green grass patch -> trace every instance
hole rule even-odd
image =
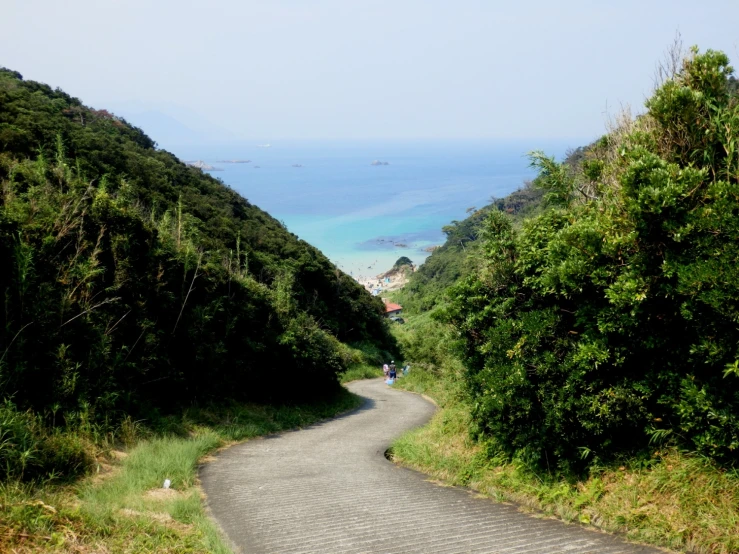
[[[622,533],[630,539],[684,551],[717,554],[739,553],[739,472],[719,469],[707,459],[670,448],[657,448],[648,459],[632,459],[613,466],[594,468],[587,478],[578,480],[545,473],[534,473],[522,464],[495,455],[495,446],[478,442],[470,436],[470,410],[458,386],[462,376],[450,370],[430,370],[420,367],[398,382],[398,387],[429,395],[441,406],[428,426],[407,433],[392,445],[392,457],[396,462],[428,474],[449,484],[469,487],[498,501],[508,501],[570,521],[592,525],[608,531]]]
[[[384,363],[388,363],[394,356],[390,352],[380,349],[373,343],[365,342],[352,343],[351,345],[341,344],[341,355],[347,370],[340,375],[340,382],[343,384],[356,380],[375,378],[382,377],[383,373],[381,368]]]
[[[342,384],[357,380],[382,377],[383,373],[382,369],[373,365],[359,364],[349,368],[341,377]]]
[[[317,404],[286,406],[238,405],[191,409],[176,417],[163,418],[149,428],[138,425],[138,439],[127,452],[112,451],[97,460],[97,473],[73,485],[27,484],[11,481],[0,484],[0,529],[6,529],[0,536],[0,551],[32,552],[219,553],[230,552],[214,523],[206,516],[197,482],[197,468],[207,454],[222,446],[257,436],[305,426],[357,407],[361,399],[342,388],[334,398]],[[171,488],[166,490],[161,487],[165,479],[171,479]]]

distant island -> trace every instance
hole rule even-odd
[[[216,163],[232,163],[236,164],[243,163],[249,163],[252,161],[250,160],[220,160]]]
[[[297,168],[301,168],[303,167],[302,164],[292,164],[292,167]]]
[[[220,171],[223,169],[212,166],[201,160],[195,161],[188,161],[184,162],[186,165],[197,168],[202,170],[213,171]]]
[[[380,245],[384,245],[383,246],[387,245],[391,246],[395,248],[406,248],[413,247],[416,245],[410,245],[406,243],[402,242],[396,240],[391,238],[387,239],[383,238],[378,238],[370,242]]]
[[[375,166],[386,166],[390,165],[389,162],[385,162],[377,160],[373,160],[370,165]]]

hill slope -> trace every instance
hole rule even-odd
[[[348,354],[340,341],[373,341],[384,348],[390,345],[379,300],[371,298],[356,282],[333,266],[318,250],[289,233],[279,222],[212,177],[181,163],[173,154],[160,150],[142,131],[104,110],[93,110],[58,89],[24,79],[16,72],[0,69],[0,259],[7,270],[0,273],[3,308],[0,312],[0,394],[21,406],[53,414],[57,423],[83,410],[103,418],[154,407],[165,408],[197,400],[221,397],[282,400],[324,394],[335,386]]]

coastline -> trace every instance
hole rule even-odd
[[[487,204],[491,196],[501,197],[511,192],[534,175],[523,153],[541,145],[539,141],[524,141],[514,144],[484,140],[466,141],[403,141],[396,143],[377,141],[274,141],[271,148],[258,148],[253,144],[235,143],[212,148],[198,147],[177,153],[184,159],[201,160],[215,167],[219,162],[252,160],[248,163],[221,163],[223,171],[214,173],[237,192],[284,224],[290,232],[319,249],[344,272],[361,283],[375,281],[377,275],[391,268],[398,257],[407,256],[416,265],[422,264],[429,254],[428,249],[447,240],[442,229],[453,221],[463,219],[470,208]],[[386,161],[391,165],[380,167],[370,166],[372,160]],[[553,151],[564,151],[564,143]]]
[[[390,271],[398,259],[405,256],[411,259],[414,265],[418,266],[422,264],[428,256],[428,252],[424,255],[412,249],[396,249],[392,250],[380,251],[356,250],[337,255],[323,249],[324,254],[341,270],[358,282],[363,283],[367,281],[376,281],[378,276]]]
[[[412,273],[418,270],[418,265],[414,265],[410,266],[402,266],[399,268],[394,265],[389,270],[370,277],[355,278],[366,290],[374,295],[378,295],[382,293],[395,291],[403,288],[408,282]]]

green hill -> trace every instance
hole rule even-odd
[[[365,341],[380,349],[392,347],[382,316],[382,303],[331,264],[317,249],[295,237],[282,224],[217,180],[180,162],[174,155],[159,149],[142,131],[105,110],[93,110],[62,91],[23,78],[16,72],[0,69],[0,244],[2,308],[0,312],[0,394],[20,408],[31,408],[58,424],[83,414],[95,420],[114,420],[128,414],[223,398],[280,401],[318,397],[334,390],[351,354],[344,343]]]

